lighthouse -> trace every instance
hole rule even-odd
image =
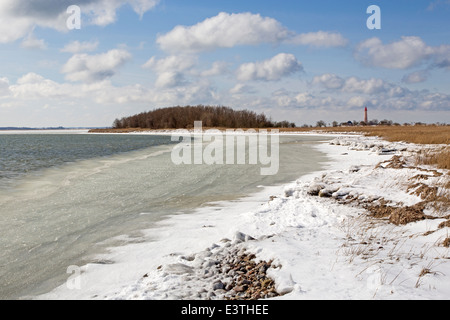
[[[368,123],[368,111],[367,107],[365,107],[365,112],[364,121],[367,125]]]

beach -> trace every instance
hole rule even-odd
[[[177,215],[160,222],[157,228],[150,230],[152,242],[143,242],[138,239],[123,239],[126,245],[111,247],[108,253],[98,257],[99,263],[84,265],[69,276],[68,282],[47,294],[35,298],[40,299],[121,299],[177,300],[272,299],[295,300],[332,299],[336,300],[383,299],[448,299],[450,295],[450,265],[448,244],[449,210],[434,210],[423,192],[427,186],[439,195],[448,192],[448,171],[424,166],[415,166],[413,156],[417,150],[427,146],[398,142],[388,142],[375,137],[365,137],[354,134],[335,136],[333,140],[319,144],[316,149],[327,154],[328,160],[323,170],[302,176],[291,184],[267,188],[258,193],[240,200],[219,202],[188,215]]]

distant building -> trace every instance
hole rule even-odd
[[[369,108],[365,107],[365,112],[364,121],[367,125],[368,123],[368,109]]]

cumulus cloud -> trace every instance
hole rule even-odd
[[[450,95],[441,93],[432,93],[426,90],[411,90],[405,87],[378,78],[363,79],[352,77],[343,78],[333,74],[324,74],[316,77],[311,81],[312,88],[323,88],[327,89],[326,94],[333,97],[336,101],[337,105],[350,108],[368,106],[379,109],[406,110],[450,110]],[[427,71],[421,71],[412,73],[404,78],[404,82],[412,83],[422,81],[422,77],[426,76]],[[303,102],[308,102],[308,99]]]
[[[158,59],[155,57],[150,58],[142,67],[145,68],[149,68],[161,73],[169,71],[178,71],[178,72],[187,70],[192,68],[196,63],[196,57],[189,55],[171,55],[161,59]]]
[[[362,79],[353,76],[345,79],[334,74],[325,74],[314,77],[311,83],[314,85],[322,87],[326,89],[337,91],[344,93],[373,95],[383,93],[391,96],[403,93],[406,89],[380,79],[374,78],[366,79]]]
[[[319,93],[313,91],[294,93],[287,93],[273,97],[270,101],[274,106],[289,108],[304,109],[302,108],[326,111],[333,110],[340,110],[340,112],[344,112],[362,108],[366,106],[374,110],[385,110],[390,113],[394,111],[407,110],[412,110],[420,112],[436,111],[437,112],[448,111],[450,107],[450,95],[442,93],[434,93],[424,90],[420,90],[411,91],[401,87],[395,86],[385,92],[374,94],[355,93],[351,94],[337,91],[334,95]]]
[[[0,97],[4,97],[9,95],[10,93],[9,86],[9,82],[8,78],[4,77],[1,77],[0,80]]]
[[[342,78],[334,74],[331,74],[327,73],[329,74],[325,74],[318,76],[314,77],[312,81],[312,84],[316,85],[320,85],[325,88],[328,89],[340,89],[344,86],[345,82]]]
[[[196,64],[197,59],[193,56],[189,55],[173,55],[160,59],[152,57],[141,67],[154,70],[158,75],[155,85],[159,88],[171,88],[183,85],[187,83],[184,73],[192,69]]]
[[[167,105],[209,103],[216,103],[214,90],[207,81],[189,84],[188,86],[179,88],[167,88],[163,89],[155,87],[149,87],[138,84],[122,86],[114,86],[109,79],[97,82],[85,83],[60,83],[44,77],[35,73],[28,73],[19,78],[15,84],[10,84],[6,78],[0,78],[0,97],[3,92],[13,98],[17,104],[25,106],[30,101],[42,101],[46,103],[53,101],[59,101],[57,103],[73,105],[75,101],[84,101],[84,105],[92,106],[92,108],[102,107],[99,105],[112,105],[128,103],[140,103],[143,107],[149,104]]]
[[[60,50],[62,52],[66,52],[75,54],[76,53],[87,52],[94,51],[97,49],[98,45],[98,41],[88,42],[89,41],[84,42],[74,41],[69,43]]]
[[[27,35],[37,26],[50,28],[62,31],[67,31],[66,19],[71,15],[66,12],[68,7],[74,4],[80,6],[83,17],[83,23],[104,26],[112,23],[116,21],[116,13],[119,8],[126,4],[131,5],[135,12],[141,17],[146,12],[158,4],[159,0],[78,0],[75,2],[72,0],[42,0],[38,1],[18,0],[2,0],[0,3],[0,35],[0,43],[6,43],[15,41]]]
[[[260,62],[252,63],[247,63],[243,64],[238,68],[237,72],[237,76],[238,80],[243,81],[259,80],[270,81],[275,81],[279,80],[284,77],[290,75],[299,71],[303,70],[302,64],[297,60],[295,56],[291,54],[281,53],[271,59]]]
[[[245,94],[251,94],[256,92],[254,88],[245,84],[241,83],[237,83],[234,87],[229,90],[230,93],[234,95]]]
[[[222,48],[230,48],[241,45],[256,45],[264,43],[274,44],[287,43],[302,45],[310,45],[318,47],[328,47],[341,46],[345,45],[347,41],[338,33],[331,33],[322,31],[298,35],[294,32],[289,30],[276,20],[268,17],[263,17],[259,14],[245,13],[230,14],[222,12],[215,16],[207,19],[193,26],[178,26],[169,32],[158,37],[157,42],[162,49],[169,52],[196,52],[207,51]]]
[[[206,77],[221,75],[228,73],[228,64],[225,62],[221,61],[217,61],[213,63],[210,69],[203,71],[200,74],[201,76]]]
[[[357,107],[361,108],[365,106],[372,105],[368,103],[370,101],[368,97],[358,96],[353,96],[347,101],[347,105],[351,108],[353,108]]]
[[[426,70],[421,70],[423,71],[418,71],[410,73],[406,75],[402,78],[402,82],[405,83],[409,84],[416,83],[420,83],[426,81],[429,75],[429,72]]]
[[[28,36],[22,41],[21,46],[22,48],[31,49],[36,49],[43,50],[47,48],[47,45],[43,39],[37,39],[33,33],[34,32],[30,32]]]
[[[66,79],[70,81],[95,82],[104,80],[113,76],[122,65],[131,58],[131,54],[125,50],[118,49],[114,49],[105,53],[96,55],[78,54],[73,55],[62,68],[62,72],[66,74]]]
[[[433,67],[450,69],[450,45],[441,45],[441,46],[434,48],[434,55],[433,60],[434,58],[434,64],[431,66]]]
[[[355,93],[366,94],[371,95],[383,92],[388,92],[392,87],[392,85],[388,83],[381,79],[372,78],[370,79],[360,79],[356,77],[350,77],[344,81],[346,82],[342,88],[342,92]]]
[[[343,37],[341,33],[333,32],[317,31],[319,32],[313,32],[296,35],[291,39],[287,41],[292,44],[303,45],[307,45],[315,47],[344,47],[348,44],[348,40]]]
[[[156,87],[161,88],[172,88],[180,86],[186,84],[187,82],[183,73],[174,71],[168,71],[166,72],[160,73],[155,83]]]
[[[60,84],[52,80],[47,79],[40,75],[32,72],[31,72],[24,75],[17,80],[16,84],[10,85],[9,90],[16,101],[25,101],[39,99],[54,99],[68,97],[73,98],[75,94],[79,94],[80,90],[77,91],[71,90],[71,84]]]
[[[188,27],[182,26],[178,26],[168,33],[157,38],[157,42],[163,50],[170,51],[191,51],[195,52],[209,50],[219,48],[230,48],[239,45],[253,45],[261,43],[276,43],[284,39],[288,36],[289,31],[274,19],[260,16],[262,15],[248,13],[230,14],[222,12],[216,16],[205,20],[193,26]]]
[[[363,64],[368,66],[388,68],[389,69],[407,69],[421,65],[427,62],[431,62],[430,67],[446,68],[450,67],[450,45],[443,45],[436,47],[429,46],[419,37],[411,36],[409,37],[402,37],[402,39],[388,44],[383,44],[379,38],[372,38],[364,41],[357,45],[354,54],[355,58]]]
[[[322,84],[318,82],[313,86],[303,90],[292,90],[278,89],[272,93],[266,89],[266,95],[254,95],[255,89],[244,83],[239,83],[230,90],[219,91],[206,80],[188,82],[185,86],[160,88],[144,86],[139,84],[120,86],[113,85],[109,79],[97,82],[85,83],[73,82],[63,83],[52,80],[35,73],[29,73],[22,76],[12,85],[7,78],[0,78],[0,111],[13,108],[17,110],[15,118],[8,117],[9,121],[24,121],[24,114],[32,114],[34,108],[39,108],[44,113],[43,106],[54,106],[45,111],[47,116],[56,118],[60,124],[67,126],[80,125],[79,120],[86,126],[99,126],[99,121],[104,125],[109,125],[113,119],[122,114],[124,104],[138,112],[152,105],[226,104],[232,107],[236,106],[260,110],[267,108],[268,114],[279,115],[283,110],[292,114],[293,110],[312,109],[323,114],[331,111],[336,112],[335,120],[344,121],[354,109],[360,114],[361,107],[367,106],[381,114],[392,114],[396,111],[411,110],[424,115],[431,111],[445,114],[450,108],[450,95],[422,90],[408,90],[402,87],[385,81],[381,91],[368,88],[377,86],[378,81],[369,79],[355,79],[353,87],[347,86],[349,92],[344,91],[345,85],[351,77],[319,77],[324,79],[340,78],[344,83],[325,92],[316,89],[322,88]],[[78,114],[77,123],[73,123],[67,112],[69,111]],[[34,117],[30,116],[27,121],[34,122]],[[47,125],[55,125],[50,119]],[[316,113],[306,111],[311,115]]]
[[[144,14],[148,11],[152,9],[157,5],[159,4],[160,0],[128,0],[127,2],[131,5],[134,11],[139,15],[140,19],[142,19]]]
[[[421,64],[433,54],[433,49],[425,44],[425,42],[419,37],[404,37],[399,41],[393,42],[389,44],[383,44],[379,38],[372,38],[364,41],[357,46],[355,52],[355,58],[367,66],[375,66],[393,69],[406,69]]]

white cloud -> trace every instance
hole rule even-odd
[[[9,96],[10,92],[9,87],[9,81],[6,77],[2,77],[1,79],[0,77],[0,97],[2,97]]]
[[[158,75],[158,77],[155,83],[158,88],[171,88],[183,85],[187,83],[184,73],[192,69],[196,64],[197,60],[194,56],[188,55],[172,55],[162,59],[157,59],[154,57],[151,58],[141,67],[154,70]]]
[[[343,37],[341,33],[333,32],[317,31],[319,32],[313,32],[301,34],[297,35],[287,42],[298,45],[307,45],[315,47],[343,47],[348,44],[348,40]]]
[[[429,72],[426,70],[421,70],[423,71],[418,71],[410,73],[406,75],[402,78],[402,82],[405,83],[409,84],[414,83],[420,83],[426,81],[429,75]]]
[[[385,82],[384,80],[380,79],[373,78],[369,79],[360,79],[356,77],[349,77],[346,79],[340,77],[334,74],[324,74],[319,76],[314,77],[311,83],[331,90],[338,90],[344,93],[368,94],[370,95],[384,92],[385,93],[389,91],[395,85]]]
[[[178,72],[187,70],[192,68],[196,63],[196,57],[189,55],[171,55],[164,58],[158,60],[154,57],[151,58],[141,67],[153,69],[158,72],[161,73],[169,71],[178,71]]]
[[[50,28],[65,32],[68,31],[66,21],[70,15],[66,11],[70,5],[78,5],[81,9],[83,18],[82,25],[89,24],[104,26],[112,23],[116,21],[116,13],[119,8],[126,4],[131,5],[135,12],[141,17],[146,12],[158,4],[160,0],[78,0],[74,2],[73,0],[42,0],[38,1],[20,0],[1,0],[0,5],[0,43],[6,43],[15,41],[27,35],[37,26]]]
[[[353,93],[366,94],[371,95],[379,93],[386,92],[391,89],[393,85],[390,84],[381,79],[372,78],[370,79],[360,79],[356,77],[350,77],[344,81],[346,82],[342,88],[342,92]]]
[[[426,45],[424,41],[419,37],[412,36],[408,37],[402,37],[401,40],[387,44],[383,44],[379,38],[372,38],[364,41],[357,46],[355,50],[355,58],[359,61],[368,66],[372,66],[393,69],[407,69],[421,64],[435,53],[435,49]]]
[[[183,74],[179,72],[173,71],[168,71],[160,73],[155,83],[156,87],[161,88],[172,88],[180,86],[186,83],[186,80]]]
[[[238,80],[243,81],[260,80],[271,81],[275,81],[279,80],[284,77],[292,74],[299,71],[303,70],[302,64],[297,60],[295,56],[291,54],[282,53],[270,59],[261,62],[251,63],[247,63],[243,64],[238,68],[237,72],[237,76]]]
[[[163,50],[172,52],[179,51],[197,52],[219,48],[230,48],[239,45],[254,45],[262,43],[276,43],[286,38],[289,31],[273,18],[262,17],[258,14],[245,13],[231,14],[221,12],[216,16],[205,20],[193,26],[188,27],[184,26],[178,26],[168,33],[158,37],[157,42]]]
[[[76,54],[70,58],[66,64],[62,67],[62,72],[66,74],[66,79],[70,81],[75,81],[92,82],[101,81],[111,77],[116,73],[118,68],[131,58],[131,54],[125,50],[119,49],[114,49],[105,53],[96,55],[80,54]]]
[[[173,52],[196,52],[207,51],[222,48],[230,48],[241,45],[257,45],[265,43],[274,44],[288,43],[299,45],[309,45],[319,47],[338,47],[347,45],[347,41],[341,34],[322,31],[303,34],[298,34],[289,30],[276,20],[268,17],[263,17],[259,14],[245,13],[230,14],[222,12],[215,16],[207,19],[192,26],[177,26],[169,32],[158,37],[157,42],[164,51]]]
[[[367,106],[378,109],[407,110],[430,110],[437,111],[450,109],[450,95],[439,93],[431,93],[426,90],[410,90],[402,86],[380,79],[373,78],[367,79],[362,79],[355,77],[342,78],[334,74],[325,74],[320,76],[316,76],[311,83],[314,87],[324,88],[328,89],[325,95],[332,96],[336,100],[336,104],[346,108],[353,108]],[[427,71],[421,71],[410,74],[404,78],[405,82],[411,82],[423,80],[422,77],[426,76]]]
[[[254,93],[256,92],[253,87],[247,85],[242,83],[237,83],[234,87],[229,90],[230,93],[235,95],[244,94],[249,94]]]
[[[128,2],[132,7],[135,12],[139,15],[140,19],[142,19],[144,14],[148,11],[152,9],[159,4],[160,0],[128,0]]]
[[[442,45],[434,48],[434,63],[433,67],[443,68],[450,69],[450,45]]]
[[[228,64],[225,62],[221,61],[217,61],[213,63],[210,69],[203,71],[200,74],[201,76],[206,77],[221,75],[228,73]]]
[[[312,81],[312,84],[316,85],[320,85],[328,89],[340,89],[344,86],[345,82],[344,79],[343,79],[338,76],[334,74],[331,74],[327,73],[329,74],[324,74],[319,76],[315,76]]]
[[[401,40],[387,44],[383,44],[379,38],[371,38],[360,43],[356,48],[354,53],[354,57],[363,64],[369,66],[393,69],[407,69],[428,63],[428,68],[445,68],[450,69],[450,45],[433,46],[429,46],[419,37],[411,36],[402,38]]]
[[[353,97],[352,97],[348,100],[347,105],[352,108],[356,107],[360,107],[361,108],[368,105],[369,103],[369,99],[366,97],[359,96],[355,96]]]
[[[450,0],[434,0],[436,1],[432,1],[427,8],[428,11],[432,11],[436,9],[438,7],[443,6],[450,5]]]
[[[87,52],[94,51],[97,49],[98,45],[98,41],[90,42],[84,42],[74,41],[69,43],[60,50],[62,52],[66,52],[75,54],[76,53]]]
[[[17,80],[17,84],[21,85],[24,84],[31,84],[40,83],[45,79],[42,76],[32,72],[29,73],[21,77]]]
[[[233,107],[247,108],[273,116],[277,119],[284,112],[294,117],[295,110],[305,110],[309,122],[314,123],[318,120],[317,115],[335,112],[332,120],[343,121],[358,119],[351,114],[363,116],[361,107],[367,105],[371,110],[371,117],[386,118],[392,119],[392,115],[403,110],[410,110],[407,117],[414,117],[420,122],[420,115],[428,115],[432,121],[432,114],[446,114],[450,108],[450,95],[422,90],[412,91],[385,81],[383,85],[371,79],[360,79],[352,77],[345,78],[334,75],[328,78],[337,78],[350,84],[349,79],[354,79],[353,87],[347,86],[347,90],[353,89],[349,92],[344,91],[345,83],[339,88],[330,89],[325,92],[318,90],[323,85],[318,82],[312,87],[291,91],[273,87],[272,83],[261,84],[256,92],[266,92],[255,96],[255,89],[244,83],[238,83],[230,90],[218,91],[211,83],[204,79],[177,87],[149,87],[138,84],[122,86],[116,86],[108,79],[99,82],[81,83],[60,83],[35,73],[28,73],[19,78],[14,84],[10,84],[7,78],[0,78],[0,119],[5,125],[46,126],[62,125],[67,126],[89,126],[110,125],[115,118],[141,112],[151,105],[161,106],[203,104],[223,104]],[[289,119],[300,124],[305,122],[307,118]],[[39,117],[36,118],[35,110],[39,110]],[[395,121],[412,121],[401,118]],[[385,88],[379,91],[372,88]],[[43,109],[48,104],[48,109]]]
[[[30,72],[17,80],[16,84],[10,86],[9,88],[12,94],[15,99],[24,100],[30,100],[43,98],[46,99],[50,99],[69,96],[73,97],[74,92],[70,91],[70,85],[60,84],[35,73]]]
[[[26,38],[25,37],[21,44],[22,48],[31,49],[36,49],[43,50],[47,48],[47,45],[43,39],[37,39],[34,34],[33,32],[30,32]]]

